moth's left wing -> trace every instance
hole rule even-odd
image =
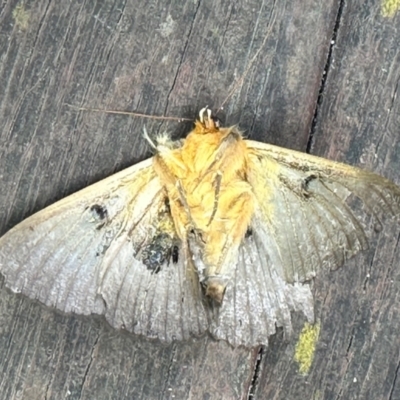
[[[160,226],[159,217],[166,214],[165,193],[149,159],[86,188],[33,215],[12,229],[0,239],[0,272],[4,275],[6,285],[14,291],[22,293],[47,305],[55,307],[63,311],[81,314],[104,314],[111,325],[151,337],[156,337],[168,341],[187,338],[192,334],[199,334],[207,329],[206,317],[200,298],[196,298],[191,288],[186,281],[186,249],[181,246],[176,249],[174,259],[165,260],[158,273],[144,265],[142,253],[146,246],[153,245],[156,258],[163,255],[158,253]]]

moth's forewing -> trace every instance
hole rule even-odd
[[[206,315],[200,299],[194,297],[190,287],[186,282],[186,255],[180,248],[176,264],[169,258],[161,265],[157,274],[142,261],[142,250],[156,241],[162,224],[160,216],[165,207],[165,193],[152,166],[152,160],[147,160],[110,177],[58,202],[20,223],[0,239],[0,268],[8,287],[63,311],[84,314],[96,313],[104,314],[111,325],[151,337],[157,337],[162,340],[185,339],[194,334],[199,334],[207,329]]]
[[[368,238],[376,224],[372,223],[368,224],[367,216],[372,216],[375,221],[379,222],[385,218],[395,217],[398,224],[400,213],[400,188],[390,181],[376,174],[340,163],[270,145],[248,141],[253,167],[248,179],[253,185],[258,204],[255,218],[262,223],[254,231],[268,230],[267,234],[273,238],[275,245],[271,247],[271,257],[276,267],[287,282],[301,282],[312,278],[321,267],[338,268],[345,260],[368,247]]]

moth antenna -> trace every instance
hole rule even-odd
[[[157,147],[150,137],[145,126],[143,126],[143,136],[146,141],[147,139],[147,141],[154,150],[157,150]]]
[[[110,114],[125,115],[137,117],[144,118],[159,120],[168,120],[181,122],[184,121],[192,121],[192,119],[179,117],[157,116],[146,114],[134,112],[111,110],[93,108],[79,107],[71,104],[65,103],[63,104],[78,111],[82,111],[99,112]]]
[[[81,107],[66,103],[63,104],[78,111],[102,112],[102,113],[122,115],[134,116],[135,117],[152,119],[157,120],[165,120],[182,122],[185,121],[193,121],[192,119],[188,118],[169,116],[157,116],[135,112],[102,109]],[[254,55],[250,61],[247,67],[242,75],[236,82],[233,87],[228,94],[216,111],[215,114],[216,115],[221,111],[226,103],[232,96],[240,85],[242,85],[244,80],[255,61],[258,57],[266,42],[269,36],[270,28],[265,36],[263,41],[259,48]],[[201,109],[199,114],[200,122],[204,123],[204,115],[209,106],[207,106]],[[207,113],[209,120],[211,117],[211,109]],[[155,143],[148,142],[153,145]]]

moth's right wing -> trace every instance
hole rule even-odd
[[[207,329],[206,315],[201,301],[187,282],[187,249],[180,247],[178,251],[178,260],[165,262],[157,273],[144,265],[141,258],[141,251],[154,240],[160,213],[165,207],[165,193],[149,159],[86,188],[33,215],[12,229],[0,239],[0,272],[4,275],[6,285],[14,291],[66,312],[74,312],[80,314],[104,314],[110,325],[150,337],[157,337],[162,340],[185,339],[192,334],[199,334]]]
[[[269,336],[275,332],[276,326],[284,327],[286,333],[291,331],[291,311],[302,311],[309,321],[313,320],[313,300],[310,287],[307,283],[323,268],[338,268],[349,258],[368,247],[368,237],[385,217],[393,216],[398,225],[400,217],[400,188],[388,180],[370,172],[313,156],[257,142],[246,141],[249,151],[250,165],[247,178],[252,186],[256,201],[256,207],[250,227],[250,235],[244,238],[238,252],[238,258],[221,307],[216,314],[210,329],[214,336],[230,341],[234,345],[254,346],[258,344],[267,344]]]
[[[314,309],[313,298],[310,286],[299,283],[289,283],[285,281],[271,259],[268,249],[256,234],[252,234],[244,239],[239,248],[238,257],[231,280],[227,286],[222,304],[219,309],[214,310],[210,331],[215,338],[226,340],[234,346],[254,347],[260,345],[268,345],[269,336],[275,334],[277,327],[283,327],[286,334],[290,334],[292,329],[291,322],[291,311],[302,311],[311,323],[314,319]]]
[[[251,227],[254,232],[268,250],[272,263],[286,282],[293,283],[311,280],[321,268],[335,269],[341,266],[345,261],[359,252],[368,248],[368,239],[376,228],[381,229],[383,220],[391,217],[398,223],[400,219],[400,188],[390,181],[374,173],[344,164],[328,160],[311,155],[262,143],[247,141],[252,167],[249,178],[257,204]]]

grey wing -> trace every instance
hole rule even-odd
[[[313,321],[313,298],[308,282],[322,268],[338,268],[345,260],[368,247],[368,237],[385,217],[393,216],[399,220],[400,214],[400,188],[383,177],[360,169],[301,153],[261,143],[246,141],[250,151],[250,165],[247,179],[252,186],[256,201],[256,207],[251,223],[249,234],[243,241],[238,251],[238,262],[234,267],[221,307],[215,311],[210,331],[218,338],[227,340],[234,345],[254,346],[268,343],[268,337],[275,333],[276,327],[283,327],[287,333],[291,331],[291,311],[302,311],[309,321]]]
[[[227,340],[234,346],[240,346],[253,347],[259,345],[267,345],[269,336],[275,333],[277,327],[283,327],[287,334],[291,332],[291,311],[302,311],[310,322],[314,320],[313,299],[310,286],[299,283],[292,284],[285,281],[275,268],[264,239],[262,241],[259,236],[254,234],[245,238],[239,249],[238,258],[231,281],[226,289],[223,303],[219,309],[215,311],[213,321],[209,331],[217,338]]]
[[[135,333],[169,342],[173,340],[184,340],[194,335],[199,335],[206,331],[208,326],[205,310],[201,301],[201,297],[197,296],[188,280],[186,263],[188,258],[184,248],[179,248],[178,259],[176,263],[171,262],[162,266],[159,272],[155,273],[151,271],[138,260],[132,257],[132,252],[127,240],[121,237],[115,245],[116,255],[109,269],[102,277],[100,291],[105,307],[105,316],[112,326],[125,329]]]
[[[165,193],[155,173],[150,159],[116,174],[58,202],[27,219],[12,229],[0,239],[0,271],[4,275],[6,285],[15,292],[20,292],[49,306],[53,306],[63,311],[81,314],[104,314],[112,326],[164,340],[183,339],[207,329],[205,313],[200,299],[195,297],[190,286],[186,284],[186,261],[185,249],[180,248],[177,262],[166,261],[157,274],[141,261],[141,250],[153,240],[160,211],[165,205]]]
[[[399,220],[400,214],[400,188],[390,181],[376,174],[343,164],[334,162],[306,154],[281,148],[275,146],[247,141],[251,154],[252,171],[249,179],[256,197],[257,205],[251,228],[263,243],[276,270],[288,282],[303,282],[312,278],[321,267],[336,268],[360,251],[368,248],[368,238],[375,229],[380,226],[383,219],[392,216]]]

